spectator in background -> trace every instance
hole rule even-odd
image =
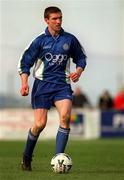
[[[124,87],[122,87],[115,97],[114,100],[114,109],[119,110],[124,110]]]
[[[87,96],[81,91],[80,87],[76,87],[73,97],[73,99],[72,104],[74,108],[78,108],[91,107],[91,105]]]
[[[101,95],[98,102],[98,107],[102,110],[111,110],[113,107],[113,98],[109,92],[108,90],[105,90]]]

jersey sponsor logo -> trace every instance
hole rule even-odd
[[[66,42],[63,46],[63,48],[65,51],[69,50],[69,46]]]
[[[49,63],[49,65],[56,65],[54,64],[58,65],[62,65],[63,61],[66,61],[68,57],[67,56],[66,54],[54,54],[54,55],[50,53],[46,53],[45,56],[46,61],[50,62]]]

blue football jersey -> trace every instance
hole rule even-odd
[[[60,33],[57,37],[53,37],[49,32],[47,27],[44,33],[43,33],[34,40],[29,47],[24,53],[22,57],[19,62],[18,67],[19,74],[25,73],[30,74],[30,69],[34,64],[34,77],[40,80],[41,80],[58,84],[70,83],[70,78],[68,77],[70,72],[70,61],[72,60],[76,65],[76,67],[81,67],[84,69],[86,65],[86,56],[81,45],[75,36],[71,34],[66,32],[62,29],[61,29]]]

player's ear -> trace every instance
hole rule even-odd
[[[47,24],[49,24],[49,18],[46,18],[44,19]]]

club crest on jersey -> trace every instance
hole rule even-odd
[[[68,49],[69,51],[69,46],[66,42],[63,46],[63,49],[67,51]]]

